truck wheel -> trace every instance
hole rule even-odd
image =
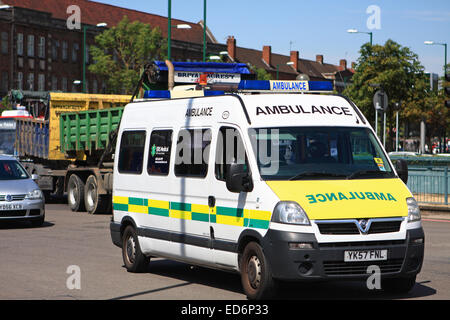
[[[414,286],[416,282],[416,276],[411,276],[413,277],[397,278],[392,278],[382,279],[382,282],[381,282],[383,290],[389,293],[400,294],[404,294],[409,292]]]
[[[85,207],[88,213],[92,214],[103,213],[108,213],[109,200],[110,198],[106,195],[99,195],[98,192],[97,177],[91,174],[86,181],[84,192]]]
[[[274,287],[274,282],[270,265],[264,254],[260,245],[255,242],[250,242],[245,248],[242,256],[240,265],[241,267],[241,282],[245,293],[248,299],[254,300],[265,299],[269,298],[273,295],[275,286]]]
[[[126,268],[128,272],[137,273],[141,273],[147,271],[148,265],[150,261],[150,258],[145,256],[141,251],[140,248],[137,235],[135,229],[131,226],[127,226],[123,234],[122,241],[122,254],[124,263]]]
[[[83,182],[79,176],[75,174],[72,174],[69,179],[67,193],[68,191],[68,202],[69,206],[72,211],[77,212],[84,211],[85,209],[84,196],[84,187],[85,187]]]

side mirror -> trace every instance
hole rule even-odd
[[[37,181],[39,179],[39,175],[35,174],[32,174],[31,177],[32,180]]]
[[[402,159],[395,161],[395,168],[401,180],[406,184],[407,184],[408,178],[408,168],[407,161],[403,159]]]
[[[228,190],[235,193],[246,192],[251,192],[253,189],[253,182],[251,176],[245,168],[245,164],[230,163],[232,164],[227,165],[226,185]]]

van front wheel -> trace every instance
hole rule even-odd
[[[123,234],[122,241],[122,254],[124,263],[126,268],[128,272],[137,273],[141,273],[147,271],[148,265],[150,261],[150,258],[145,256],[141,251],[140,248],[137,235],[135,229],[131,226],[127,226]]]
[[[255,242],[250,242],[245,248],[242,256],[240,265],[241,267],[241,280],[244,291],[247,296],[247,298],[253,300],[266,299],[271,297],[274,291],[274,282],[271,269],[269,262],[266,258],[260,245]]]

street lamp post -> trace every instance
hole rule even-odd
[[[356,29],[348,29],[347,32],[350,33],[360,33],[369,34],[370,38],[370,44],[372,47],[373,43],[373,33],[371,32],[363,32],[359,31]]]
[[[83,71],[82,88],[82,92],[85,93],[86,93],[86,62],[87,58],[86,49],[86,41],[88,25],[84,25],[83,28]],[[107,23],[99,23],[95,26],[99,28],[107,27]]]
[[[280,64],[277,64],[276,69],[276,80],[279,80],[279,68]],[[287,65],[294,65],[294,62],[290,61],[285,64]]]
[[[170,62],[171,59],[171,32],[172,28],[171,9],[171,0],[168,0],[168,23],[167,42],[168,46],[167,57]],[[187,24],[180,24],[173,27],[180,29],[191,29],[191,26]]]
[[[203,62],[206,62],[206,20],[207,4],[207,0],[204,0],[204,10],[203,33]]]
[[[424,41],[424,44],[429,45],[440,45],[444,46],[444,77],[447,71],[447,43],[440,43],[432,41]]]

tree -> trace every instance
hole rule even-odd
[[[372,124],[374,124],[375,112],[373,105],[373,97],[378,88],[374,86],[377,85],[385,90],[389,98],[389,106],[396,102],[401,102],[401,108],[400,113],[402,119],[406,118],[413,121],[420,121],[421,117],[426,117],[426,105],[431,105],[434,103],[431,98],[427,84],[425,80],[424,69],[420,63],[417,55],[408,48],[404,47],[392,40],[387,40],[384,45],[371,45],[367,43],[361,47],[360,54],[355,72],[352,78],[352,84],[344,90],[344,94],[350,97],[358,106]],[[393,146],[393,138],[394,134],[392,129],[395,125],[395,114],[391,107],[387,110],[387,124],[389,133],[387,148],[389,151]]]
[[[250,64],[248,64],[249,67],[251,72],[255,74],[256,74],[256,79],[259,80],[272,80],[272,78],[271,74],[266,71],[266,70],[262,68],[258,68]]]
[[[99,76],[105,80],[107,84],[107,92],[117,94],[122,93],[131,94],[136,86],[140,76],[140,71],[144,65],[153,60],[165,59],[167,50],[167,43],[158,27],[154,28],[147,24],[136,21],[132,22],[125,16],[118,25],[109,29],[95,37],[96,45],[91,47],[90,51],[92,55],[94,63],[89,66],[89,71]]]

